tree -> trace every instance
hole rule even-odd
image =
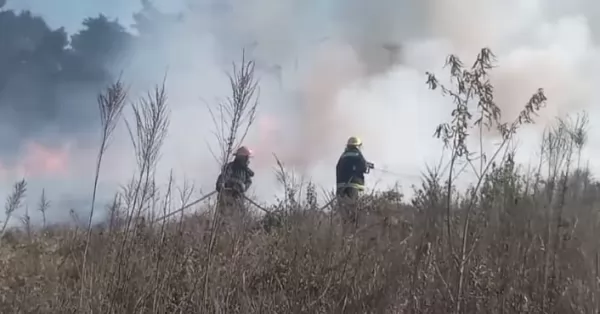
[[[127,61],[126,53],[132,42],[133,38],[117,20],[110,21],[106,16],[101,14],[93,18],[86,18],[83,22],[84,29],[75,34],[71,38],[71,45],[74,58],[77,67],[82,69],[84,77],[90,79],[103,81],[108,78],[109,73],[105,70],[109,66]]]
[[[2,151],[15,152],[25,139],[38,138],[50,139],[45,132],[48,125],[60,125],[60,138],[85,133],[97,118],[94,108],[95,95],[112,80],[111,74],[117,73],[120,67],[116,63],[123,60],[124,54],[134,38],[116,21],[112,21],[102,15],[84,20],[82,30],[72,36],[71,48],[69,45],[69,37],[63,28],[51,29],[44,20],[28,11],[18,12],[11,10],[0,11],[0,82],[0,122],[3,126]],[[12,136],[4,131],[15,131]]]
[[[13,11],[2,11],[0,14],[0,29],[7,30],[0,33],[0,76],[0,91],[2,91],[18,73],[28,69],[30,70],[55,72],[60,69],[61,58],[67,45],[67,41],[66,34],[63,29],[51,30],[42,18],[32,15],[31,12],[25,11],[17,14]]]
[[[60,80],[63,58],[67,43],[67,36],[63,29],[51,30],[42,18],[33,15],[27,11],[16,13],[10,10],[0,12],[0,29],[5,30],[0,33],[0,122],[13,127],[20,137],[30,135],[42,121],[52,119],[59,107],[54,100],[55,96],[56,86]],[[9,138],[3,141],[3,149],[16,149],[21,138]]]

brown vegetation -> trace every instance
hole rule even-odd
[[[317,209],[314,185],[302,187],[290,181],[281,161],[279,178],[288,190],[283,201],[266,209],[277,214],[226,221],[213,211],[184,216],[174,220],[154,219],[171,211],[175,205],[172,183],[161,192],[151,179],[168,125],[168,107],[163,85],[135,107],[135,122],[130,128],[138,160],[137,175],[109,208],[110,217],[104,225],[82,229],[49,225],[37,231],[24,219],[25,228],[7,231],[3,227],[0,248],[0,312],[5,313],[446,313],[597,313],[600,309],[598,230],[600,223],[596,209],[600,195],[600,186],[580,164],[581,148],[585,145],[586,117],[560,120],[545,133],[537,166],[526,171],[515,165],[510,143],[521,125],[531,122],[546,100],[542,90],[537,91],[513,122],[500,123],[500,111],[493,102],[493,90],[486,79],[494,56],[484,48],[472,68],[464,68],[456,56],[447,59],[454,86],[444,87],[429,73],[429,85],[452,98],[456,106],[449,123],[441,125],[436,132],[451,153],[446,171],[434,166],[415,189],[416,195],[409,203],[395,190],[365,196],[360,205],[361,220],[354,226],[344,226],[331,211]],[[232,76],[233,96],[215,114],[222,146],[218,153],[221,163],[231,152],[239,129],[244,134],[254,117],[252,63],[244,61]],[[120,82],[99,98],[105,113],[104,135],[97,166],[100,170],[102,153],[122,107],[102,104],[106,99],[124,99]],[[470,131],[487,132],[494,129],[500,134],[500,145],[489,157],[479,148],[466,145]],[[25,181],[17,183],[5,209],[9,218],[20,206],[26,190]],[[465,192],[458,192],[453,184],[464,168],[472,169],[478,180]],[[189,190],[183,190],[178,205],[189,204]],[[39,210],[46,214],[50,205],[43,195]]]

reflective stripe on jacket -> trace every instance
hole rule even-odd
[[[360,191],[364,191],[365,190],[365,186],[360,184],[354,183],[337,183],[337,189],[348,188],[352,188],[356,189]]]

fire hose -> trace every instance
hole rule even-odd
[[[203,196],[195,201],[185,205],[182,207],[174,211],[160,217],[152,221],[155,223],[168,218],[174,215],[183,211],[188,208],[197,204],[207,199],[217,193],[217,191],[213,191]],[[278,214],[277,212],[271,211],[265,208],[254,201],[247,196],[242,196],[250,203],[267,214],[271,215]],[[329,206],[333,203],[334,199],[331,200],[317,210],[319,211],[323,210]]]
[[[217,191],[214,191],[206,195],[191,203],[185,205],[179,209],[154,220],[153,223],[163,220],[172,216],[180,212],[205,200],[211,196],[217,193]]]

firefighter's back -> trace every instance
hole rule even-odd
[[[359,150],[347,149],[341,156],[337,164],[336,169],[336,182],[340,188],[345,184],[349,184],[364,185],[365,178],[364,177],[365,168],[364,164],[365,164],[364,158]]]

